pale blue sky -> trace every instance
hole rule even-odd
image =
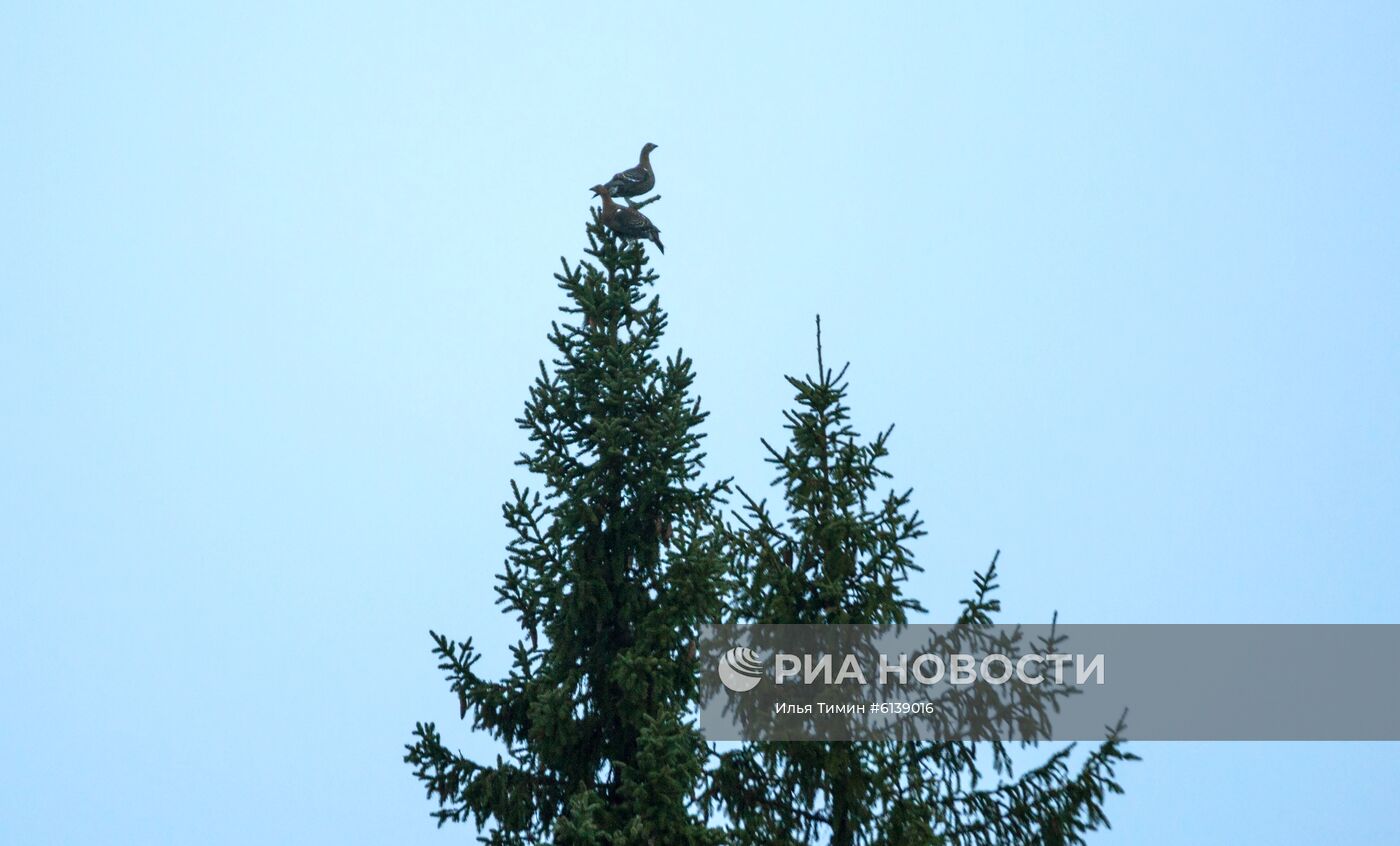
[[[444,843],[470,840],[467,828],[437,830],[400,754],[415,719],[436,719],[463,749],[490,749],[465,733],[429,652],[428,627],[501,647],[513,635],[490,590],[506,537],[498,511],[524,440],[513,424],[561,296],[550,277],[561,255],[578,257],[591,186],[654,141],[666,254],[656,260],[675,346],[694,357],[709,419],[711,468],[758,489],[769,479],[757,438],[781,436],[782,374],[812,367],[812,314],[823,313],[829,358],[850,361],[857,420],[868,431],[897,422],[892,471],[914,490],[931,532],[916,548],[928,572],[910,588],[947,621],[972,572],[1001,547],[1006,620],[1102,622],[1400,622],[1400,292],[1400,59],[1400,15],[1393,4],[1209,4],[878,7],[542,4],[508,11],[465,4],[232,4],[9,5],[0,21],[0,430],[0,840],[9,843]],[[1400,839],[1400,744],[1141,744],[1102,844],[1379,842]]]

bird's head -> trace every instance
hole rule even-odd
[[[591,187],[590,191],[594,194],[600,196],[607,197],[611,196],[611,191],[605,186],[600,184]]]
[[[658,145],[649,142],[644,145],[642,149],[642,155],[647,155],[653,150],[658,148]]]

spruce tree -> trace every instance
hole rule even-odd
[[[692,363],[679,352],[664,359],[657,354],[668,319],[651,289],[657,279],[641,243],[624,242],[604,230],[596,208],[587,230],[587,258],[555,275],[568,300],[548,336],[557,354],[550,366],[542,362],[519,423],[532,445],[517,462],[538,480],[538,490],[513,483],[502,513],[513,534],[496,591],[504,612],[517,618],[523,634],[511,650],[512,668],[503,680],[482,678],[472,668],[481,655],[469,637],[463,643],[433,632],[434,651],[471,729],[487,732],[505,747],[495,761],[477,762],[450,750],[434,723],[419,723],[405,757],[437,806],[437,822],[472,820],[489,844],[697,846],[719,842],[720,832],[707,827],[697,806],[707,749],[685,716],[695,700],[698,670],[690,650],[699,623],[718,616],[725,568],[714,521],[724,484],[701,484],[700,426],[706,415],[692,396]]]
[[[1068,746],[1017,777],[1008,744],[962,742],[751,743],[722,754],[711,770],[708,798],[731,822],[726,841],[737,846],[794,846],[798,844],[909,846],[983,844],[1080,844],[1084,833],[1106,823],[1101,804],[1108,793],[1122,792],[1113,777],[1116,763],[1137,758],[1122,748],[1119,724],[1076,770],[1070,767]],[[903,593],[904,582],[918,569],[908,544],[925,533],[917,511],[911,511],[911,491],[879,493],[889,474],[883,467],[893,426],[865,443],[851,425],[844,369],[835,373],[823,363],[819,319],[817,326],[818,375],[787,379],[796,394],[796,408],[785,413],[789,442],[780,450],[763,440],[785,508],[781,515],[740,489],[745,505],[730,533],[733,590],[729,612],[734,622],[830,624],[904,624],[911,613],[927,613],[919,602]],[[986,570],[975,575],[973,597],[962,601],[959,624],[987,626],[998,609],[995,556]]]

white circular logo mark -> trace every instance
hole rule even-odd
[[[730,690],[739,693],[750,691],[761,681],[763,668],[756,651],[746,647],[736,647],[721,655],[718,666],[718,674],[722,683]]]

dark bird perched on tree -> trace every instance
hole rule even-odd
[[[605,184],[613,197],[622,198],[635,197],[652,190],[655,185],[655,176],[649,161],[649,153],[658,147],[652,143],[646,143],[641,151],[638,165],[616,174]]]
[[[607,228],[624,239],[647,239],[655,243],[659,250],[664,254],[664,246],[659,238],[659,229],[641,212],[634,208],[619,206],[613,200],[609,189],[604,185],[596,185],[591,190],[603,199],[601,218]]]

